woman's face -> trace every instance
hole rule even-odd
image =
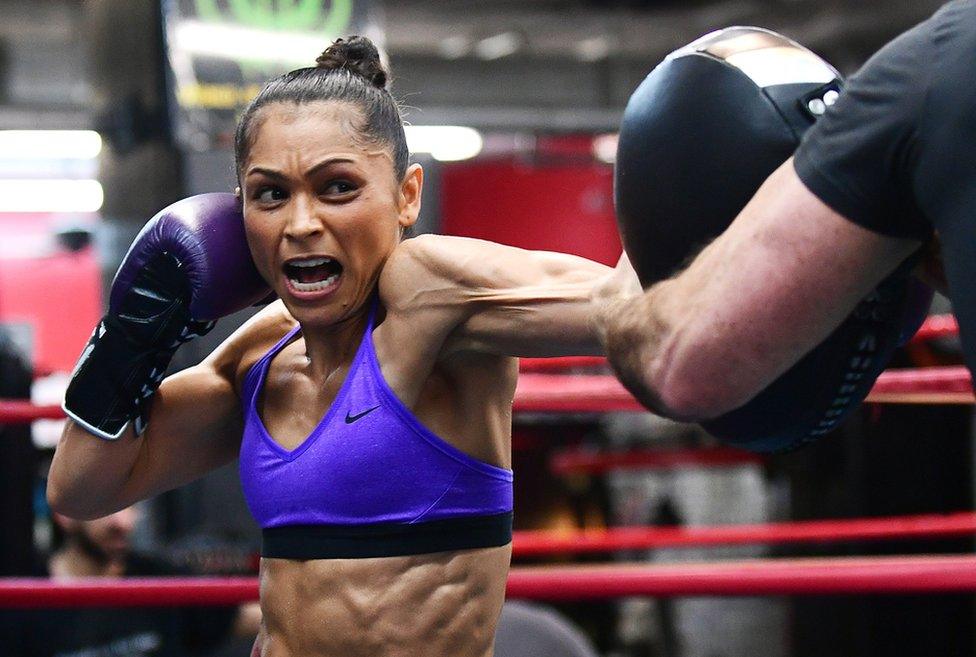
[[[389,147],[369,142],[355,131],[362,117],[356,108],[346,103],[322,102],[305,105],[277,103],[261,109],[251,150],[240,174],[245,226],[252,257],[261,274],[283,301],[291,314],[304,325],[333,325],[361,312],[374,288],[382,266],[399,241],[402,229],[415,223],[420,207],[422,172],[418,165],[411,165],[403,181],[397,180]]]

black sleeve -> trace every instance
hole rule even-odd
[[[918,155],[918,128],[925,96],[931,46],[930,26],[928,20],[900,36],[879,51],[847,83],[838,100],[808,132],[795,154],[794,166],[802,182],[827,205],[853,222],[884,235],[927,240],[931,233],[931,226],[919,209],[912,187],[912,174]]]
[[[959,322],[967,366],[976,374],[976,1],[948,3],[938,14],[940,20],[933,33],[934,53],[932,70],[922,127],[923,139],[915,186],[923,209],[939,233],[953,310]]]

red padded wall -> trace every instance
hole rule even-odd
[[[31,334],[33,367],[39,372],[70,371],[102,312],[101,271],[93,247],[88,247],[74,254],[57,245],[53,232],[58,218],[47,215],[21,215],[1,214],[0,219],[0,233],[3,237],[0,246],[0,322],[27,325]]]
[[[550,250],[576,254],[610,265],[615,263],[622,249],[614,220],[612,190],[612,167],[598,164],[552,165],[546,166],[510,161],[477,161],[444,165],[441,181],[442,233],[480,238],[529,249]]]

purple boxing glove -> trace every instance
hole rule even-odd
[[[170,205],[151,219],[139,233],[126,255],[114,279],[109,302],[110,311],[117,309],[143,267],[160,252],[169,252],[180,261],[191,291],[189,306],[190,315],[196,320],[214,320],[253,305],[268,295],[270,290],[253,265],[244,232],[241,202],[231,193],[209,193],[193,196]]]
[[[108,311],[94,331],[76,367],[66,394],[64,408],[69,416],[97,436],[108,439],[118,438],[131,420],[138,436],[145,428],[150,400],[161,382],[173,353],[181,343],[208,332],[217,318],[245,308],[267,297],[270,291],[254,267],[245,238],[240,203],[233,194],[217,193],[195,196],[175,203],[160,212],[145,225],[128,251],[113,281]]]

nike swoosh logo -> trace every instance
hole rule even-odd
[[[345,418],[345,423],[349,424],[353,423],[369,414],[379,408],[379,404],[358,414],[352,416],[347,410],[347,414]]]

